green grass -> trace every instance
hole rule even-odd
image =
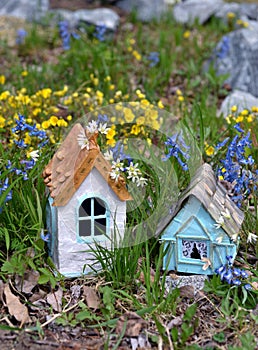
[[[79,40],[71,40],[71,49],[63,51],[57,28],[44,30],[35,24],[28,33],[24,44],[10,48],[4,41],[0,42],[2,70],[5,80],[0,88],[0,187],[8,175],[13,199],[5,203],[8,193],[0,193],[0,243],[1,279],[15,281],[15,276],[24,276],[26,271],[36,270],[40,273],[39,285],[46,290],[54,290],[58,284],[65,290],[69,290],[69,281],[58,275],[47,254],[45,245],[40,237],[41,229],[45,228],[45,216],[46,198],[42,172],[71,125],[85,116],[90,118],[98,108],[103,108],[112,103],[146,100],[156,106],[162,101],[164,109],[159,109],[159,117],[164,118],[159,132],[146,127],[145,131],[153,142],[150,148],[146,142],[141,144],[142,154],[138,154],[129,142],[128,149],[135,158],[139,157],[142,171],[150,180],[144,198],[139,190],[135,190],[134,197],[141,205],[137,208],[132,207],[128,216],[128,238],[132,233],[132,227],[137,226],[137,233],[140,238],[137,244],[124,243],[123,247],[114,246],[110,251],[98,245],[93,252],[103,270],[98,277],[78,279],[78,283],[94,285],[101,304],[97,311],[90,309],[85,301],[77,301],[72,310],[63,299],[63,311],[56,321],[60,325],[67,326],[98,327],[106,338],[106,347],[108,346],[110,335],[114,333],[118,318],[126,311],[132,311],[144,318],[148,325],[148,335],[153,345],[165,344],[175,349],[216,349],[223,345],[233,350],[244,348],[254,349],[257,341],[257,316],[253,310],[257,303],[257,290],[247,292],[244,288],[225,284],[216,276],[205,286],[205,293],[194,300],[193,296],[187,298],[177,289],[167,295],[165,288],[165,274],[161,269],[163,253],[157,238],[153,236],[158,220],[168,209],[166,205],[174,189],[175,196],[189,183],[189,174],[181,170],[176,162],[165,162],[161,160],[166,150],[163,144],[165,138],[181,129],[185,138],[195,146],[191,155],[193,171],[203,159],[216,167],[226,150],[210,155],[206,151],[208,146],[214,146],[226,137],[233,138],[236,133],[234,127],[221,117],[217,117],[217,111],[222,100],[228,93],[223,87],[223,77],[217,77],[212,67],[207,73],[203,73],[203,64],[221,37],[231,30],[228,26],[213,18],[206,26],[185,27],[175,23],[169,18],[164,18],[160,23],[152,22],[147,24],[139,23],[133,18],[127,18],[132,21],[133,29],[120,28],[110,41],[99,42],[90,35],[82,34]],[[18,112],[33,120],[39,128],[55,114],[68,125],[47,125],[46,132],[53,141],[43,148],[35,167],[29,171],[27,181],[6,169],[8,159],[18,167],[21,159],[27,159],[26,150],[19,149],[12,143],[13,137],[11,130],[15,125],[14,116]],[[257,193],[255,189],[244,203],[242,209],[246,214],[241,234],[241,242],[236,263],[252,273],[251,281],[257,283],[258,242],[246,243],[249,232],[258,233]],[[256,161],[252,168],[257,169],[257,149],[258,118],[256,113],[251,123],[244,118],[241,124],[246,133],[250,128],[253,142],[251,149],[247,150]],[[153,67],[149,67],[148,54],[155,51],[159,53],[159,63]],[[32,329],[37,329],[39,334],[47,327],[39,319],[33,322]],[[119,132],[121,138],[130,133],[124,124]],[[38,92],[48,88],[53,91],[48,98]],[[148,231],[139,224],[150,216]],[[31,140],[31,147],[35,150],[38,146],[37,140]],[[219,347],[204,347],[210,340]],[[117,349],[123,337],[116,337]],[[11,95],[10,99],[4,97],[6,90]],[[184,35],[186,31],[191,31],[187,39]],[[171,320],[178,320],[173,324],[168,326]],[[1,116],[5,121],[1,127]],[[148,153],[149,163],[145,162]],[[36,114],[35,108],[41,108]],[[29,104],[23,101],[30,99]],[[1,313],[6,312],[3,306]],[[64,90],[66,84],[69,90]],[[202,337],[198,335],[201,329]],[[157,152],[153,151],[155,145]]]

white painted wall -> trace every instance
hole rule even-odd
[[[58,269],[64,276],[77,276],[81,274],[85,264],[89,265],[92,264],[92,255],[84,251],[88,250],[88,244],[84,243],[78,243],[76,233],[76,220],[78,216],[77,210],[82,198],[87,196],[88,194],[105,199],[109,206],[111,216],[110,221],[111,235],[114,235],[114,222],[113,218],[116,218],[116,226],[118,229],[120,236],[123,236],[126,217],[126,202],[119,199],[100,174],[94,167],[91,172],[84,181],[76,192],[65,206],[61,207],[57,207],[58,227],[58,238],[57,251],[59,264]],[[107,246],[111,242],[105,240],[100,243]],[[84,273],[89,273],[92,271],[88,265]]]

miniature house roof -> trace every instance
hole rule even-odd
[[[239,232],[244,218],[244,214],[229,197],[225,188],[221,184],[217,182],[213,169],[208,163],[204,163],[198,170],[185,191],[177,204],[175,211],[169,215],[164,222],[159,225],[157,234],[161,233],[171,221],[182,207],[183,204],[191,195],[198,199],[207,211],[215,221],[218,221],[223,211],[227,210],[230,214],[230,218],[224,220],[223,228],[227,234],[231,237]]]
[[[118,197],[122,201],[133,199],[126,188],[125,180],[122,176],[116,181],[111,179],[110,175],[111,167],[110,163],[103,156],[97,143],[97,132],[89,137],[89,149],[85,148],[81,149],[81,148],[77,141],[78,135],[86,131],[81,124],[77,123],[72,128],[60,147],[55,154],[44,170],[43,175],[45,184],[49,188],[50,196],[54,199],[53,204],[55,206],[63,206],[67,204],[73,195],[94,167],[96,168]]]

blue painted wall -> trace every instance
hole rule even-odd
[[[217,229],[214,225],[215,221],[199,201],[195,197],[191,196],[164,231],[160,239],[165,242],[164,249],[169,249],[163,261],[163,269],[175,270],[180,272],[198,274],[213,274],[215,269],[226,263],[226,256],[231,255],[235,257],[237,250],[237,244],[232,241],[225,231],[221,227]],[[183,254],[183,242],[191,244],[195,243],[200,245],[201,244],[206,247],[207,258],[211,261],[212,265],[206,270],[202,269],[205,264],[200,258],[192,258]]]

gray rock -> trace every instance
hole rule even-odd
[[[175,5],[173,11],[173,15],[176,21],[177,22],[185,24],[193,24],[197,20],[201,24],[205,23],[210,17],[216,13],[223,4],[223,0],[189,0]]]
[[[228,3],[224,3],[215,14],[215,17],[221,18],[222,19],[227,20],[227,15],[230,11],[236,15],[236,19],[244,16],[245,18],[253,20],[257,20],[258,18],[258,5],[256,4],[250,4]]]
[[[0,15],[3,16],[12,16],[24,19],[30,21],[38,21],[43,17],[45,16],[49,8],[49,0],[1,0],[0,3]]]
[[[209,279],[207,275],[196,275],[180,276],[175,275],[171,276],[166,276],[165,283],[165,287],[166,293],[170,293],[173,289],[177,288],[181,288],[187,286],[192,287],[194,291],[194,295],[196,295],[198,291],[202,290],[204,287],[205,281]]]
[[[205,62],[204,69],[206,72],[212,63],[218,76],[225,75],[224,83],[229,85],[233,90],[236,89],[246,92],[248,92],[255,96],[258,96],[258,35],[257,26],[254,26],[253,29],[244,28],[236,30],[223,37],[217,45],[209,62]]]
[[[110,9],[106,8],[98,8],[96,9],[89,9],[85,10],[83,9],[75,11],[65,10],[63,9],[51,10],[52,15],[53,15],[55,20],[67,20],[71,27],[77,27],[82,20],[83,22],[97,26],[101,26],[103,25],[110,30],[115,31],[120,22],[120,18],[116,12]]]
[[[231,107],[235,105],[238,106],[238,110],[240,111],[244,109],[250,109],[254,106],[258,106],[258,98],[257,98],[249,93],[237,90],[234,90],[231,94],[226,97],[222,103],[218,114],[219,116],[222,115],[225,117],[231,112]]]
[[[164,0],[121,0],[116,3],[116,6],[127,12],[129,12],[136,11],[136,15],[137,19],[143,21],[147,22],[153,19],[157,19],[159,20],[164,13],[168,10],[168,4],[166,4]]]

